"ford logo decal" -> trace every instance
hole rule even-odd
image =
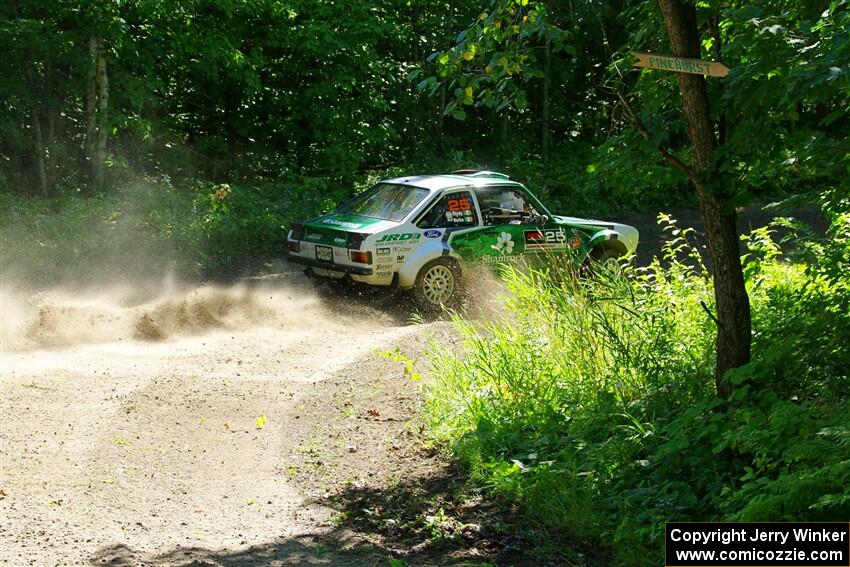
[[[442,235],[441,231],[437,230],[428,230],[424,232],[424,236],[428,238],[438,238]]]

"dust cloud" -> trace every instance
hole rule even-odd
[[[473,265],[467,267],[464,274],[463,289],[463,297],[460,311],[464,317],[477,320],[497,320],[503,315],[505,299],[508,291],[504,283],[498,276],[492,267],[485,265]]]
[[[150,290],[150,285],[138,286],[124,285],[105,288],[71,289],[60,288],[29,293],[4,282],[0,290],[0,351],[6,353],[42,349],[51,349],[97,343],[126,342],[162,342],[175,338],[219,331],[240,331],[259,327],[295,329],[320,326],[329,328],[362,326],[380,321],[388,317],[365,307],[342,310],[317,296],[308,283],[252,280],[230,285],[182,285],[167,277],[153,297],[146,293],[140,295],[140,289]]]

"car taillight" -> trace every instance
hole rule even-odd
[[[362,243],[368,235],[359,233],[348,233],[347,248],[355,250],[359,249]]]
[[[291,233],[289,237],[294,240],[303,240],[305,230],[303,224],[299,223],[293,223],[291,227]]]
[[[300,244],[302,244],[298,241],[289,240],[288,243],[288,248],[289,252],[293,252],[298,253],[300,252]]]
[[[372,264],[372,256],[370,251],[351,251],[350,254],[351,261],[364,264]]]

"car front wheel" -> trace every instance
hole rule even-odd
[[[583,263],[581,269],[582,276],[590,276],[596,273],[609,271],[620,264],[620,258],[624,255],[620,251],[613,249],[598,246],[592,250]]]
[[[422,310],[431,312],[452,306],[460,295],[461,285],[460,269],[454,261],[443,258],[439,258],[428,263],[422,268],[417,276],[413,292],[416,303]]]

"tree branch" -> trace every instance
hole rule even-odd
[[[665,148],[658,146],[655,148],[663,158],[669,163],[684,173],[692,182],[697,183],[698,179],[694,171],[685,163]],[[638,131],[646,140],[651,142],[651,138],[647,129],[638,115],[621,91],[617,90],[616,94],[624,106],[628,115],[634,126]]]
[[[704,301],[700,301],[701,306],[705,312],[709,317],[717,326],[719,328],[721,327],[721,323],[708,307]]]

